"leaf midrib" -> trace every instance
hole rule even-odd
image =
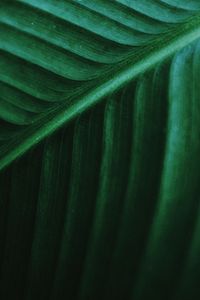
[[[59,128],[101,101],[107,96],[121,88],[126,84],[141,74],[143,74],[157,64],[165,60],[181,49],[200,38],[200,16],[199,14],[194,17],[187,20],[188,21],[168,33],[162,38],[157,38],[138,55],[138,57],[134,54],[128,58],[124,65],[122,64],[119,70],[115,74],[114,76],[110,76],[108,80],[104,82],[99,86],[90,90],[89,92],[82,96],[78,97],[74,103],[69,108],[69,104],[64,104],[55,109],[54,113],[54,117],[47,119],[48,121],[43,125],[39,127],[31,134],[27,134],[24,138],[22,142],[10,149],[7,147],[8,151],[0,159],[0,171],[7,166],[13,161],[22,155],[32,147]]]

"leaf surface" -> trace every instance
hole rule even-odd
[[[1,299],[33,299],[74,299],[81,300],[124,299],[145,300],[150,297],[156,300],[186,300],[199,298],[199,213],[200,91],[199,81],[200,65],[200,5],[198,0],[183,1],[159,0],[119,0],[115,1],[101,0],[92,1],[86,0],[16,0],[0,0],[0,169],[8,168],[0,172],[0,285],[0,295]]]
[[[90,1],[57,1],[53,0],[43,1],[34,0],[6,1],[2,0],[0,14],[0,64],[1,68],[0,77],[0,82],[3,92],[0,108],[2,123],[0,135],[2,141],[0,147],[1,152],[0,167],[4,167],[48,135],[77,116],[129,82],[172,55],[180,49],[198,39],[200,32],[200,18],[198,12],[198,2],[194,1],[186,5],[179,5],[179,1],[173,4],[166,1],[118,1],[114,2],[99,0],[94,2]],[[11,133],[5,135],[5,130]]]

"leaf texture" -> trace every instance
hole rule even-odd
[[[63,124],[70,120],[125,84],[133,78],[141,74],[195,39],[199,37],[199,28],[198,1],[193,1],[189,4],[184,5],[177,1],[173,3],[165,1],[114,1],[60,1],[50,0],[44,1],[32,0],[0,1],[0,64],[1,68],[0,77],[1,92],[0,107],[1,129],[0,134],[1,146],[1,154],[0,167],[4,167]]]
[[[93,300],[110,299],[145,300],[150,297],[154,299],[175,300],[199,299],[199,214],[200,88],[199,82],[200,62],[200,5],[198,0],[185,1],[157,0],[119,0],[115,1],[99,0],[70,0],[66,1],[44,0],[0,0],[0,170],[13,163],[0,173],[0,299],[51,299]]]

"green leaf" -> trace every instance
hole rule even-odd
[[[199,102],[200,88],[199,82],[200,68],[200,4],[198,0],[118,0],[114,1],[104,0],[0,0],[0,170],[0,273],[0,299],[63,299],[92,300],[125,299],[144,300],[149,299],[179,300],[198,299],[200,295],[198,280],[200,272],[199,255],[199,198],[200,106]]]
[[[0,15],[0,64],[2,72],[0,74],[0,83],[3,91],[0,103],[0,116],[2,120],[0,154],[0,168],[4,167],[61,126],[100,101],[108,95],[122,87],[130,81],[166,59],[182,48],[198,38],[200,34],[200,18],[198,14],[199,3],[193,0],[190,5],[166,3],[168,1],[120,1],[112,2],[100,0],[94,2],[90,1],[63,1],[59,2],[54,0],[42,1],[35,0],[7,1],[2,0]]]

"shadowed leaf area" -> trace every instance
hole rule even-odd
[[[190,300],[200,299],[200,237],[199,184],[200,176],[200,0],[93,0],[0,0],[0,300],[55,300],[59,299],[80,300]]]

